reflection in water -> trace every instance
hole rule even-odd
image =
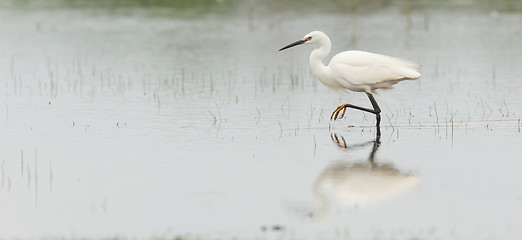
[[[401,173],[392,163],[376,163],[375,159],[375,155],[380,145],[380,135],[376,136],[375,140],[369,141],[361,144],[347,145],[344,137],[333,134],[331,137],[338,147],[344,150],[349,150],[366,146],[371,145],[372,147],[369,157],[365,161],[352,162],[344,161],[331,164],[322,172],[316,180],[313,187],[313,194],[320,204],[320,209],[312,213],[308,216],[316,218],[324,216],[329,212],[333,203],[338,203],[350,207],[357,207],[361,205],[379,202],[408,191],[419,184],[419,175],[411,173]]]

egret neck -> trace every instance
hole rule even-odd
[[[334,87],[335,83],[331,81],[328,81],[330,73],[329,68],[323,64],[322,60],[330,53],[331,49],[331,42],[328,36],[324,35],[320,42],[320,47],[312,51],[309,60],[310,60],[310,64],[312,71],[321,82],[325,85],[329,87]]]

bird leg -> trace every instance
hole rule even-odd
[[[373,109],[371,109],[354,105],[350,104],[344,104],[337,107],[333,112],[331,116],[331,120],[336,120],[344,117],[346,110],[346,108],[352,108],[367,112],[372,113],[376,115],[376,121],[377,121],[376,125],[378,133],[377,133],[380,137],[380,119],[381,121],[380,114],[381,110],[378,105],[376,101],[371,93],[366,93],[373,107]],[[343,111],[339,118],[339,115],[341,111],[341,110]]]
[[[376,114],[376,125],[379,131],[380,125],[380,121],[381,119],[380,114],[381,110],[376,101],[371,93],[366,93],[374,109],[374,113],[373,111],[372,113]],[[380,134],[380,131],[379,132]]]

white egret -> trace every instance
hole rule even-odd
[[[380,133],[380,109],[372,94],[377,89],[390,89],[395,84],[404,80],[416,80],[422,76],[418,71],[419,65],[405,60],[388,56],[362,51],[345,51],[335,55],[326,67],[322,61],[330,52],[331,48],[331,42],[328,36],[324,33],[320,31],[312,31],[302,39],[292,43],[280,49],[279,51],[301,44],[320,44],[319,48],[312,51],[309,59],[311,68],[315,76],[326,86],[333,89],[345,92],[348,90],[358,92],[365,92],[371,102],[373,109],[358,106],[350,104],[343,104],[336,108],[331,115],[331,119],[337,120],[340,112],[343,111],[339,118],[344,117],[347,108],[352,108],[375,114],[378,134]]]

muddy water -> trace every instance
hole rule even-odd
[[[53,0],[47,4],[7,4],[0,12],[0,53],[0,141],[1,145],[0,238],[79,237],[98,238],[108,237],[141,238],[184,236],[190,238],[368,239],[410,238],[479,239],[489,238],[518,239],[521,233],[522,197],[519,156],[522,143],[520,94],[522,17],[518,3],[506,1],[500,4],[445,2],[438,5],[398,2],[389,5],[382,3],[358,6],[338,3],[294,7],[272,2],[268,5],[255,2],[226,2],[164,5],[118,5],[73,4]],[[276,50],[315,29],[327,32],[332,40],[334,53],[347,49],[358,49],[402,57],[422,63],[422,79],[398,84],[394,90],[379,93],[376,97],[382,109],[382,137],[376,140],[373,116],[350,110],[346,119],[330,123],[330,113],[337,105],[348,102],[369,106],[366,97],[359,94],[341,95],[325,88],[312,76],[306,59],[313,46],[304,46],[280,52]]]

